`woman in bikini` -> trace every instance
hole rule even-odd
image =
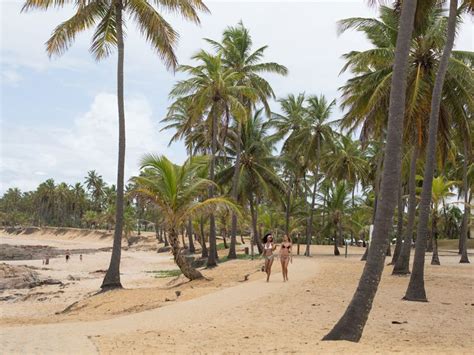
[[[284,281],[288,281],[288,265],[291,260],[292,262],[292,249],[291,251],[292,245],[291,240],[286,234],[283,238],[283,241],[280,247],[280,252],[279,252],[281,264],[282,266],[282,272]]]
[[[274,257],[273,251],[276,249],[276,245],[274,245],[273,240],[272,234],[268,232],[263,239],[264,247],[263,253],[265,260],[265,271],[267,274],[267,282],[269,282],[269,280],[271,273],[271,268],[273,263]]]

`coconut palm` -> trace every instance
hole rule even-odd
[[[209,164],[209,158],[201,156],[190,157],[182,166],[175,165],[164,156],[150,155],[143,156],[141,163],[142,175],[132,178],[137,187],[134,193],[159,208],[168,231],[168,236],[175,262],[185,276],[191,280],[201,278],[202,274],[191,266],[181,253],[178,236],[179,230],[188,222],[190,217],[209,213],[217,208],[229,208],[237,210],[236,206],[226,199],[218,197],[207,199],[201,202],[197,202],[204,192],[214,183],[210,180],[201,177]]]
[[[438,229],[439,211],[440,207],[445,205],[445,200],[450,197],[456,195],[451,191],[457,183],[456,181],[448,181],[444,176],[440,176],[433,179],[432,188],[432,192],[431,199],[432,197],[431,218],[432,223],[431,230],[431,237],[434,243],[431,265],[438,265],[440,264],[439,260],[437,244]]]
[[[204,132],[210,132],[211,154],[211,159],[209,171],[210,179],[214,182],[218,141],[219,128],[223,126],[218,123],[223,116],[227,122],[231,114],[238,120],[245,120],[248,112],[242,102],[242,98],[247,98],[252,101],[255,97],[254,91],[247,86],[238,84],[243,75],[230,68],[226,68],[223,63],[222,54],[214,55],[202,50],[191,58],[199,63],[195,66],[187,65],[178,66],[178,70],[189,75],[190,77],[177,83],[170,93],[170,97],[179,100],[190,100],[190,121],[199,122],[203,116],[208,115],[205,120],[207,128]],[[210,229],[208,267],[216,266],[216,230],[215,215],[210,213]],[[213,184],[209,188],[209,198],[214,197],[215,191]]]
[[[338,181],[337,183],[333,184],[328,181],[325,181],[327,190],[323,197],[324,201],[323,208],[324,212],[327,216],[327,223],[325,227],[330,229],[333,231],[334,249],[334,255],[338,256],[340,253],[338,247],[343,241],[343,225],[344,221],[352,207],[351,205],[350,188],[345,181]]]
[[[331,146],[334,138],[334,132],[331,124],[329,120],[332,110],[336,103],[333,99],[330,103],[323,94],[319,96],[311,96],[306,99],[307,104],[300,129],[294,135],[294,149],[301,151],[305,159],[312,168],[314,182],[311,194],[311,201],[309,205],[309,212],[305,255],[310,257],[310,247],[312,235],[314,212],[321,162],[321,151]]]
[[[153,5],[149,0],[98,0],[84,1],[62,0],[26,0],[23,11],[34,9],[46,10],[50,7],[62,7],[69,3],[74,3],[76,7],[75,13],[72,17],[56,27],[51,37],[46,43],[48,55],[61,55],[69,48],[78,33],[95,27],[90,50],[96,61],[108,57],[116,47],[118,52],[117,73],[117,89],[119,132],[117,180],[116,221],[112,254],[110,264],[102,284],[101,289],[109,289],[121,287],[120,276],[121,242],[123,225],[124,203],[125,130],[124,85],[124,36],[125,18],[132,18],[136,23],[140,32],[147,40],[163,61],[168,69],[175,69],[177,62],[176,56],[174,51],[178,37],[177,32],[172,27],[161,15],[154,6],[160,9],[178,13],[188,20],[199,24],[198,10],[209,11],[201,0],[155,0]]]
[[[236,146],[240,144],[241,150],[241,160],[239,166],[239,171],[238,200],[249,205],[252,227],[253,241],[261,254],[263,247],[259,237],[259,232],[257,226],[258,218],[257,203],[265,199],[278,202],[285,190],[285,186],[276,172],[274,167],[278,159],[271,154],[274,143],[273,137],[268,135],[269,127],[263,124],[262,115],[262,109],[256,111],[253,117],[242,124],[241,136],[233,135],[229,136],[227,151],[228,156],[235,156],[237,150]],[[231,165],[218,172],[217,180],[221,183],[228,183],[233,180],[235,166]],[[235,141],[240,138],[240,143]]]
[[[362,137],[382,140],[390,92],[389,88],[397,35],[397,17],[392,8],[381,7],[380,19],[360,18],[345,19],[340,22],[340,31],[354,28],[366,34],[376,48],[361,52],[353,51],[345,55],[347,62],[343,70],[351,69],[357,76],[349,81],[343,88],[343,97],[342,106],[350,109],[342,120],[343,126],[352,129],[362,126]],[[412,149],[412,155],[419,155],[426,145],[426,140],[431,94],[435,79],[437,66],[445,39],[446,19],[439,7],[427,8],[424,21],[419,25],[412,41],[409,58],[408,81],[405,121],[405,141],[419,149]],[[449,134],[457,129],[465,129],[467,119],[463,109],[465,103],[472,103],[471,69],[472,53],[455,50],[449,64],[440,112],[440,123],[438,131],[439,149],[444,160],[450,145]],[[396,274],[409,274],[410,242],[415,219],[416,205],[414,187],[409,192],[409,219],[399,259],[394,268]],[[413,187],[415,183],[416,172],[411,170],[409,186]],[[455,129],[452,122],[460,122]]]
[[[241,75],[237,84],[246,86],[253,89],[256,95],[256,101],[252,102],[246,98],[242,98],[242,104],[247,108],[249,118],[251,115],[252,106],[260,102],[264,106],[267,116],[271,114],[267,98],[275,98],[273,90],[269,82],[260,75],[263,73],[274,73],[282,75],[286,75],[288,71],[286,67],[274,62],[262,62],[263,57],[267,46],[261,47],[254,51],[252,50],[253,41],[248,29],[244,27],[243,23],[239,22],[238,26],[232,27],[227,27],[220,42],[207,39],[207,41],[213,45],[217,51],[223,54],[223,61],[225,66],[232,69]],[[231,194],[233,199],[237,199],[237,194],[240,159],[241,155],[239,141],[237,140],[235,160]],[[236,253],[235,249],[237,229],[237,217],[234,213],[232,216],[231,235],[231,240],[228,257],[229,259],[236,258]],[[237,136],[239,136],[241,128],[242,122],[237,120],[236,124]]]
[[[401,9],[395,55],[393,63],[393,75],[391,81],[389,108],[384,164],[380,192],[384,199],[384,203],[378,208],[376,212],[372,244],[369,250],[368,260],[366,264],[357,289],[349,305],[344,314],[334,327],[323,339],[328,340],[340,340],[359,341],[370,311],[378,286],[384,265],[385,253],[389,243],[388,236],[392,227],[392,219],[397,202],[400,174],[402,138],[408,61],[410,46],[414,25],[417,0],[404,0],[401,5]]]
[[[456,33],[456,26],[458,10],[457,6],[458,0],[450,0],[446,39],[440,60],[431,98],[431,110],[429,123],[428,138],[425,167],[423,179],[423,186],[419,208],[419,218],[413,268],[410,278],[410,281],[404,299],[414,301],[427,301],[426,293],[424,285],[424,277],[425,247],[432,192],[432,187],[436,155],[437,133],[443,92],[443,88]],[[471,85],[473,76],[471,70]]]
[[[93,207],[95,211],[100,212],[102,208],[102,204],[104,195],[104,189],[106,185],[101,175],[97,174],[96,170],[92,170],[88,172],[85,178],[85,185],[93,201]]]

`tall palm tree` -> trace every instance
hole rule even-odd
[[[191,280],[202,278],[202,274],[190,265],[182,254],[179,242],[178,235],[180,228],[188,222],[190,217],[208,213],[220,207],[231,208],[237,210],[236,206],[224,198],[212,198],[199,202],[195,202],[214,182],[201,177],[202,171],[206,171],[209,161],[208,157],[197,156],[191,157],[181,166],[175,165],[163,156],[147,155],[141,160],[142,175],[132,178],[137,186],[134,193],[159,208],[168,229],[168,236],[175,262],[185,276]]]
[[[353,28],[366,34],[375,47],[362,52],[352,51],[345,55],[347,62],[343,70],[351,69],[357,76],[351,79],[342,87],[343,93],[342,107],[350,108],[342,120],[343,126],[353,129],[362,126],[362,137],[383,141],[384,129],[390,94],[390,79],[393,74],[393,61],[397,36],[396,15],[390,7],[381,7],[380,19],[362,18],[350,18],[339,22],[341,32]],[[409,86],[407,93],[404,136],[407,143],[419,149],[412,149],[412,155],[419,155],[426,145],[427,130],[430,107],[431,94],[435,79],[437,66],[445,40],[446,19],[441,9],[436,6],[425,10],[425,18],[419,25],[412,40],[409,58],[408,79]],[[466,118],[463,108],[466,102],[472,102],[471,68],[472,54],[464,51],[453,51],[453,58],[450,59],[440,112],[440,123],[438,131],[439,149],[444,158],[450,145],[449,134],[462,126],[464,131]],[[414,224],[416,209],[415,191],[413,187],[409,192],[409,221],[399,259],[394,268],[396,274],[409,274],[410,242]],[[411,171],[409,185],[414,187],[416,172]],[[458,127],[454,128],[452,122],[459,122]],[[417,166],[413,163],[412,168]]]
[[[384,163],[380,193],[385,202],[377,208],[372,241],[367,261],[357,289],[349,305],[344,314],[331,331],[322,340],[340,340],[359,341],[373,303],[383,269],[385,258],[385,253],[389,243],[388,236],[392,227],[392,221],[397,199],[400,175],[402,138],[407,78],[408,59],[417,5],[417,0],[404,0],[401,5],[401,12],[398,26],[399,28],[393,65],[393,74],[391,81],[388,122]]]
[[[311,96],[307,98],[306,114],[305,113],[301,128],[295,135],[294,139],[297,146],[295,149],[302,151],[306,161],[310,162],[309,165],[313,167],[312,172],[314,179],[313,188],[311,194],[311,201],[309,205],[309,215],[307,225],[306,248],[305,255],[310,257],[310,248],[312,233],[313,223],[318,181],[319,179],[321,160],[321,153],[323,149],[327,149],[331,145],[334,138],[334,132],[331,124],[328,120],[336,103],[335,99],[330,102],[323,95],[318,96]]]
[[[343,222],[346,216],[351,209],[350,189],[345,181],[339,181],[335,184],[329,184],[327,194],[324,198],[325,201],[323,209],[328,216],[326,228],[331,227],[334,233],[333,237],[334,241],[334,255],[340,255],[338,246],[343,240]]]
[[[285,97],[278,100],[281,113],[273,113],[268,125],[275,129],[274,138],[280,140],[286,137],[283,143],[281,155],[281,162],[284,176],[287,183],[287,188],[285,206],[286,221],[285,222],[285,233],[289,235],[290,231],[291,208],[298,191],[296,191],[302,184],[299,183],[306,171],[306,165],[299,150],[294,148],[295,136],[300,133],[307,110],[305,106],[306,98],[305,93],[301,93],[296,96],[294,94],[290,94]]]
[[[423,181],[423,186],[419,208],[419,218],[413,268],[410,278],[410,281],[404,299],[414,301],[427,301],[426,292],[424,286],[424,274],[425,252],[426,235],[428,227],[434,170],[435,166],[437,133],[444,81],[448,67],[456,33],[456,26],[458,9],[457,8],[458,0],[450,0],[449,7],[449,14],[445,46],[439,64],[431,100],[431,108],[426,155],[426,160]]]
[[[100,212],[102,208],[102,202],[104,195],[104,190],[106,185],[101,175],[97,174],[96,170],[92,170],[88,172],[85,178],[85,184],[93,200],[94,209],[96,212]]]
[[[124,76],[124,36],[123,31],[125,24],[124,16],[128,16],[134,19],[141,33],[164,62],[167,68],[174,70],[177,64],[176,56],[174,51],[178,38],[178,34],[162,16],[154,6],[162,10],[178,13],[188,20],[199,24],[198,10],[209,11],[201,0],[154,0],[155,6],[148,0],[94,0],[86,1],[64,0],[26,0],[23,10],[39,9],[46,10],[50,7],[61,7],[70,3],[75,3],[76,7],[74,15],[57,27],[46,44],[48,55],[62,55],[73,42],[77,34],[96,26],[93,36],[90,51],[97,61],[109,56],[116,47],[118,52],[117,63],[117,95],[119,130],[117,181],[116,220],[112,253],[110,264],[101,286],[103,290],[121,287],[120,276],[121,242],[122,237],[124,204],[125,131]]]
[[[223,116],[227,121],[229,114],[241,121],[246,119],[247,111],[242,102],[243,97],[253,100],[255,96],[254,91],[246,85],[238,85],[242,75],[231,68],[226,68],[223,63],[222,54],[214,55],[202,50],[191,58],[199,63],[195,66],[187,65],[178,66],[178,70],[189,75],[190,77],[177,83],[170,93],[170,97],[179,100],[190,100],[190,119],[195,122],[200,120],[203,116],[207,115],[206,123],[207,129],[210,134],[211,152],[211,159],[209,171],[210,178],[213,182],[215,177],[216,159],[218,148],[218,135],[220,126],[219,121]],[[215,217],[212,212],[209,217],[210,225],[208,267],[217,266],[216,256],[217,252],[216,245],[216,228]],[[215,188],[212,184],[209,188],[209,198],[215,197]]]
[[[238,85],[244,85],[251,88],[255,91],[257,98],[256,102],[252,102],[246,98],[242,98],[242,104],[247,108],[249,118],[251,115],[252,106],[258,102],[264,106],[267,116],[271,114],[269,105],[267,99],[275,97],[272,87],[267,80],[260,75],[262,73],[274,73],[282,75],[286,75],[288,71],[286,67],[277,63],[271,62],[262,62],[265,50],[269,47],[265,46],[261,47],[254,51],[252,49],[253,41],[248,29],[244,27],[243,23],[239,22],[238,26],[232,27],[227,27],[223,34],[221,42],[217,42],[209,39],[207,41],[213,45],[217,51],[223,54],[223,61],[225,66],[232,69],[241,75]],[[241,149],[237,140],[234,170],[231,193],[232,197],[236,201],[238,190],[238,180],[240,163]],[[237,214],[232,214],[231,236],[231,240],[228,257],[229,259],[236,258],[236,254]],[[240,136],[242,122],[237,120],[236,124],[237,136]]]
[[[275,166],[277,159],[271,154],[274,143],[273,137],[268,134],[269,127],[263,124],[261,116],[262,110],[260,109],[255,112],[253,117],[242,124],[242,128],[240,137],[235,135],[229,136],[228,145],[228,156],[235,156],[239,144],[241,148],[241,158],[239,166],[238,189],[238,200],[249,206],[252,225],[253,243],[257,246],[260,253],[263,249],[259,236],[259,232],[257,226],[258,219],[257,202],[265,199],[278,201],[285,190],[285,186],[278,175],[275,170]],[[217,181],[224,183],[232,181],[234,174],[235,166],[231,165],[221,170],[217,176]],[[240,139],[240,143],[235,142]]]

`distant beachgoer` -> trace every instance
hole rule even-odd
[[[267,282],[269,282],[269,280],[271,273],[271,269],[274,259],[273,251],[276,249],[276,245],[274,245],[273,241],[273,237],[271,233],[269,233],[264,236],[263,240],[264,244],[264,249],[263,253],[265,260],[265,271],[267,274]]]
[[[67,250],[65,255],[66,261],[67,262],[68,262],[70,258],[70,254],[69,250]]]
[[[83,257],[81,253],[79,257],[81,262],[83,261]]]
[[[45,265],[49,265],[49,260],[50,258],[48,254],[45,259]]]
[[[284,235],[282,245],[281,243],[279,255],[280,253],[280,259],[282,267],[283,280],[288,282],[288,265],[291,260],[292,263],[292,245],[291,240],[288,235]]]

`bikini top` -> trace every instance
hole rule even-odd
[[[271,242],[268,247],[266,243],[264,246],[264,249],[267,250],[273,249],[273,245]]]
[[[282,245],[281,244],[281,248],[285,248],[290,249],[291,247],[291,245],[286,245],[288,246]]]

